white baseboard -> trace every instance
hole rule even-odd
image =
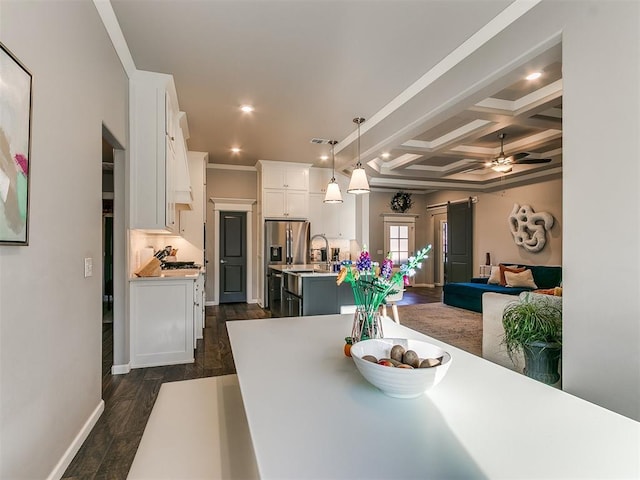
[[[47,478],[47,480],[60,480],[68,467],[95,425],[103,412],[105,407],[104,401],[101,399],[98,405],[82,427],[57,464]]]
[[[131,365],[129,362],[128,364],[120,365],[113,365],[111,369],[111,373],[114,375],[125,374],[129,373],[131,369]]]

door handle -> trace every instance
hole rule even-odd
[[[223,259],[222,260],[221,258],[220,263],[223,264],[227,263],[227,261]]]

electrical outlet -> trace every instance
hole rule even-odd
[[[92,258],[84,258],[84,276],[85,278],[93,276],[92,275]]]
[[[382,255],[383,254],[383,250],[377,250],[377,254]]]

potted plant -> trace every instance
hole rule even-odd
[[[502,319],[504,330],[504,337],[503,342],[512,361],[517,352],[523,351],[525,361],[524,374],[530,377],[548,384],[554,384],[560,379],[559,366],[562,344],[562,311],[560,299],[527,293],[520,299],[507,305],[504,310]]]

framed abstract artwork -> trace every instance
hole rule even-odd
[[[31,104],[32,100],[32,75],[4,45],[0,42],[0,245],[28,245],[30,165]]]

